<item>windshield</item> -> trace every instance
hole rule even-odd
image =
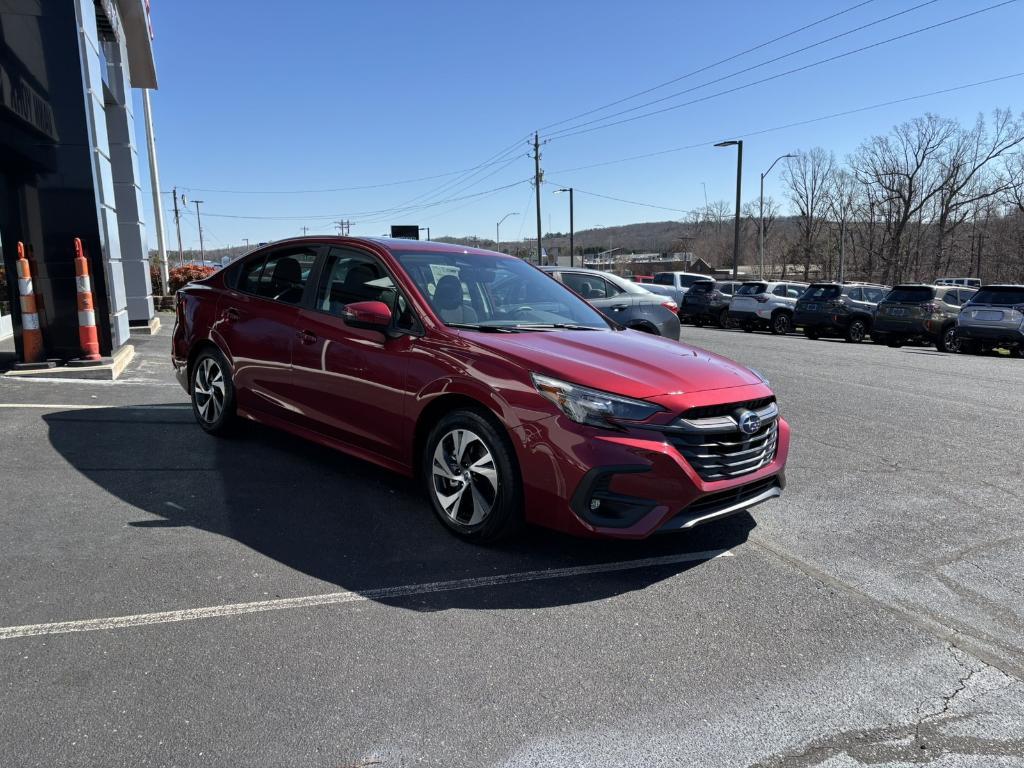
[[[801,297],[801,300],[828,300],[838,298],[842,290],[838,285],[813,285],[808,288]]]
[[[604,330],[610,327],[605,318],[592,307],[552,278],[518,258],[444,252],[399,252],[394,255],[445,325],[514,330],[532,326],[569,326]]]
[[[659,285],[666,285],[670,286],[674,285],[672,273],[657,273],[653,279],[653,283]]]
[[[736,296],[754,296],[766,292],[767,288],[767,283],[755,282],[753,283],[745,283],[736,290]]]
[[[648,290],[629,280],[610,273],[600,273],[600,276],[606,279],[612,283],[617,287],[624,292],[634,294],[645,295],[650,293]]]
[[[1011,306],[1024,305],[1024,287],[990,287],[980,289],[970,300],[970,304],[986,304],[1006,306]]]
[[[929,301],[934,297],[933,289],[927,286],[911,286],[907,287],[897,287],[892,290],[884,300],[888,303],[917,303]]]

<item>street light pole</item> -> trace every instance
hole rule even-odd
[[[764,226],[764,181],[776,164],[782,159],[796,157],[792,154],[784,154],[776,159],[769,167],[768,170],[760,174],[759,223],[759,279],[764,280],[765,233]]]
[[[570,242],[570,267],[574,267],[574,191],[572,187],[557,189],[555,194],[569,192],[570,234],[569,238]]]
[[[733,140],[716,143],[714,146],[719,147],[737,146],[737,166],[736,199],[734,234],[733,263],[733,280],[738,279],[738,265],[739,255],[741,214],[740,210],[741,204],[742,180],[742,164],[743,140]]]
[[[200,243],[201,257],[201,261],[205,263],[205,252],[203,240],[203,232],[201,223],[200,206],[204,201],[200,200],[191,201],[195,204],[197,212],[197,220]]]
[[[427,233],[427,239],[429,242],[431,238],[430,233],[430,228],[428,227],[419,227],[419,231],[424,231],[424,229]]]
[[[518,212],[509,212],[502,217],[496,224],[496,233],[495,250],[500,252],[500,227],[503,222],[508,218],[515,215],[519,215]]]

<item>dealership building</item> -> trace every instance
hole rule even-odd
[[[3,271],[0,275],[0,337],[13,335],[20,356],[22,327],[16,263],[18,242],[23,243],[32,269],[32,284],[46,357],[67,360],[80,356],[74,238],[81,238],[89,263],[101,353],[107,357],[125,346],[133,328],[151,328],[154,315],[146,230],[143,213],[139,150],[132,90],[157,88],[148,0],[1,0],[0,5],[0,243]]]

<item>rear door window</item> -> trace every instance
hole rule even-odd
[[[851,300],[856,301],[864,301],[864,292],[862,288],[858,287],[855,287],[850,289],[847,295]]]
[[[601,277],[584,273],[562,272],[562,281],[569,287],[585,299],[601,299],[616,295],[618,291]]]
[[[290,304],[299,304],[302,300],[307,282],[317,258],[318,249],[312,245],[271,252],[264,263],[255,287],[255,293],[260,296]]]
[[[828,285],[820,285],[816,286],[810,286],[801,297],[805,300],[825,301],[838,298],[841,292],[840,286]]]
[[[884,291],[878,288],[867,287],[863,289],[866,300],[875,303],[880,302],[884,296]]]
[[[948,304],[955,306],[960,306],[960,301],[958,293],[956,290],[945,291],[945,293],[943,296],[943,301]]]
[[[242,292],[255,294],[257,291],[261,271],[266,260],[266,254],[263,253],[244,262],[240,270],[236,283],[236,288]]]
[[[789,286],[785,285],[778,285],[772,290],[772,294],[778,296],[784,297],[788,295]]]

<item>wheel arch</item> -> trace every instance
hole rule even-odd
[[[433,428],[447,413],[460,408],[478,412],[490,421],[495,428],[506,433],[513,446],[513,458],[518,463],[510,428],[495,407],[476,394],[463,391],[447,391],[431,396],[417,416],[412,431],[412,452],[410,456],[410,464],[416,477],[422,477],[422,457],[428,436]]]
[[[187,384],[188,394],[192,395],[192,375],[195,362],[198,357],[203,351],[212,349],[218,352],[228,360],[223,351],[215,342],[207,338],[199,341],[192,345],[188,355],[186,372],[187,376],[186,380]]]

